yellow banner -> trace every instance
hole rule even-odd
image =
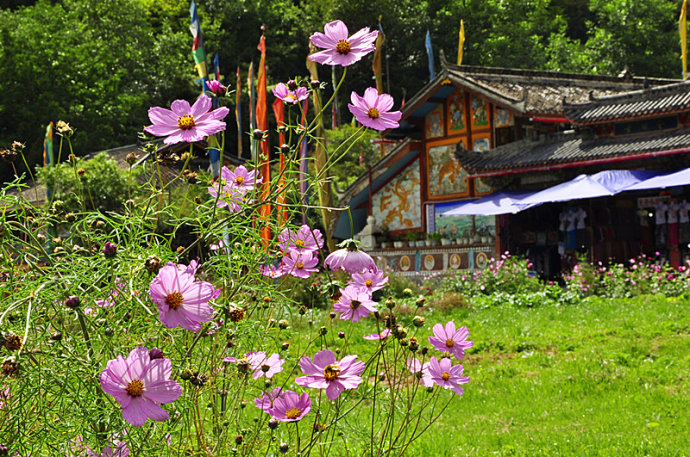
[[[458,53],[457,58],[457,64],[458,66],[462,64],[463,55],[463,51],[465,39],[464,21],[462,19],[461,21],[459,35]]]

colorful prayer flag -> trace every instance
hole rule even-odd
[[[382,66],[382,48],[385,41],[385,36],[381,25],[379,21],[378,28],[379,26],[379,31],[378,35],[376,39],[374,57],[373,56],[372,68],[374,75],[377,90],[379,94],[383,94]]]
[[[242,141],[241,102],[241,77],[240,68],[238,64],[237,68],[236,97],[236,106],[235,110],[237,127],[238,140],[237,151],[238,157],[242,156],[243,143]]]
[[[462,65],[463,54],[464,48],[465,36],[464,21],[461,19],[459,35],[458,53],[457,58],[457,64],[458,66]]]
[[[43,145],[43,149],[44,167],[48,167],[54,165],[53,148],[53,129],[54,125],[52,121],[48,126],[47,126]],[[52,197],[52,188],[47,187],[47,198],[50,200]]]
[[[261,156],[259,160],[261,174],[263,179],[261,196],[264,203],[260,209],[260,214],[263,220],[264,225],[261,232],[265,247],[270,243],[270,229],[269,222],[271,210],[271,206],[268,202],[270,193],[270,152],[268,139],[266,138],[260,142]],[[261,56],[257,79],[257,89],[256,118],[257,128],[265,132],[268,132],[267,106],[266,67],[265,63],[266,59],[266,48],[265,37],[262,33],[259,44],[256,48],[261,52]]]
[[[249,122],[250,132],[256,129],[255,108],[255,97],[256,95],[254,83],[254,71],[253,62],[250,62],[247,78],[248,91],[249,95]],[[250,151],[252,160],[256,162],[257,148],[257,141],[250,134]]]
[[[683,80],[687,79],[687,0],[684,0],[683,3],[679,20],[679,28],[681,44],[682,74]]]
[[[428,57],[428,67],[430,76],[430,80],[435,79],[434,58],[430,34],[428,29],[426,33],[425,44],[426,50]]]
[[[200,21],[198,17],[196,5],[194,0],[191,0],[190,9],[191,20],[190,29],[193,39],[192,53],[197,71],[200,79],[196,81],[202,83],[202,93],[204,93],[206,89],[206,83],[208,80],[208,72],[206,64],[206,56],[203,46],[203,42]]]

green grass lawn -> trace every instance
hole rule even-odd
[[[427,317],[427,322],[441,322],[452,319],[459,325],[467,325],[475,345],[464,361],[465,373],[473,378],[464,396],[455,398],[446,413],[421,439],[413,443],[407,456],[617,456],[690,456],[690,299],[644,296],[635,299],[615,300],[592,298],[574,306],[519,308],[458,309],[447,313],[436,312]]]

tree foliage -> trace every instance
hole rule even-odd
[[[307,37],[329,20],[342,19],[352,32],[362,27],[378,28],[379,20],[387,39],[384,49],[384,86],[400,104],[405,93],[411,95],[429,80],[424,43],[425,30],[430,31],[437,64],[440,49],[453,64],[457,52],[459,21],[464,18],[466,33],[464,64],[606,74],[617,74],[626,67],[635,75],[674,77],[680,75],[678,25],[680,0],[352,0],[348,2],[276,0],[197,0],[208,61],[218,52],[225,83],[234,88],[236,66],[242,68],[242,89],[246,90],[246,71],[251,60],[258,64],[259,53],[256,48],[263,26],[266,37],[269,85],[306,73]],[[77,151],[83,153],[132,142],[145,123],[147,106],[166,105],[176,98],[192,98],[199,92],[191,53],[188,2],[168,0],[40,0],[0,2],[0,57],[0,145],[15,140],[27,142],[29,163],[40,162],[43,131],[48,122],[63,119],[79,129],[73,140]],[[351,68],[342,93],[373,86],[370,55]],[[344,100],[340,100],[340,115],[344,124],[351,119]],[[320,67],[320,79],[331,82],[331,67]],[[243,94],[243,117],[246,125],[248,110],[247,95]],[[236,144],[236,133],[229,128],[228,144]],[[337,67],[336,78],[340,78],[343,68]],[[0,179],[10,177],[7,170]]]

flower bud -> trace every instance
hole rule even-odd
[[[289,325],[289,323],[288,321],[283,319],[278,322],[278,325],[281,330],[287,329]]]
[[[411,352],[416,352],[419,348],[419,346],[418,341],[416,337],[411,337],[409,340],[409,348]]]
[[[18,154],[17,152],[12,150],[7,149],[3,149],[1,150],[0,151],[0,157],[5,161],[9,163],[13,162],[16,158]]]
[[[328,332],[327,328],[324,326],[322,326],[319,330],[319,335],[321,336],[325,336]]]
[[[405,288],[403,291],[403,295],[406,297],[412,297],[413,293],[412,289],[408,288]]]
[[[429,348],[425,346],[426,347],[422,347],[421,352],[422,355],[426,355],[428,353],[429,349]]]
[[[333,311],[329,313],[329,317],[332,319],[336,318],[337,315],[335,311],[334,313]]]
[[[114,258],[117,253],[117,245],[114,244],[108,241],[104,244],[103,249],[103,253],[106,258]]]
[[[385,306],[389,309],[393,309],[396,305],[396,304],[392,297],[388,297],[385,302]]]
[[[289,450],[289,446],[288,444],[283,442],[284,443],[280,443],[279,448],[280,452],[283,453],[287,453]]]
[[[409,340],[407,338],[403,338],[399,340],[399,344],[403,347],[405,347],[409,345]]]
[[[262,141],[265,139],[266,132],[260,129],[254,129],[252,133],[252,135],[255,140]]]
[[[345,337],[345,333],[341,331],[341,332],[338,333],[338,338],[343,339]]]
[[[423,297],[419,297],[416,301],[416,306],[419,308],[423,307],[425,304],[426,300],[427,299]]]
[[[194,198],[194,202],[197,204],[202,204],[202,199],[198,196]]]
[[[289,153],[291,148],[290,147],[288,144],[282,144],[280,147],[280,149],[281,153],[285,154]]]
[[[77,309],[80,305],[80,301],[79,297],[75,296],[70,296],[64,301],[65,306],[71,309]]]
[[[5,456],[9,455],[9,450],[8,446],[4,445],[5,444],[0,444],[0,456]]]
[[[269,429],[274,430],[279,426],[278,421],[274,418],[273,418],[268,421],[268,425]]]
[[[85,176],[86,172],[87,171],[83,168],[79,168],[77,171],[77,174],[82,177]]]
[[[298,86],[297,82],[293,79],[292,79],[287,82],[287,85],[290,91],[295,91],[298,87]]]
[[[16,152],[20,153],[24,150],[25,146],[25,144],[18,141],[13,141],[11,145],[11,149]]]
[[[54,332],[56,333],[51,334],[50,339],[53,341],[61,341],[63,336],[61,332]]]
[[[12,356],[5,359],[0,367],[0,371],[3,375],[8,376],[13,376],[18,372],[20,367],[19,363],[15,357]]]
[[[235,439],[235,443],[238,445],[242,444],[243,440],[243,436],[241,435],[236,435]]]
[[[190,380],[193,374],[191,370],[189,369],[184,369],[180,374],[180,379],[185,380]]]
[[[15,351],[19,350],[22,346],[22,337],[12,332],[3,332],[0,335],[0,345],[4,345],[8,351]]]
[[[158,272],[161,268],[162,267],[160,258],[159,258],[155,255],[151,255],[145,260],[144,264],[146,269],[150,272],[154,273],[158,273]]]
[[[132,152],[131,152],[126,156],[125,160],[129,165],[133,165],[137,161],[138,157],[136,153]]]
[[[426,318],[418,315],[413,318],[413,325],[418,328],[423,326],[425,323]]]
[[[164,358],[164,355],[162,350],[156,347],[153,348],[149,350],[149,354],[150,360],[160,359]]]
[[[320,88],[321,84],[321,82],[317,80],[311,80],[310,83],[312,89],[316,89]]]

